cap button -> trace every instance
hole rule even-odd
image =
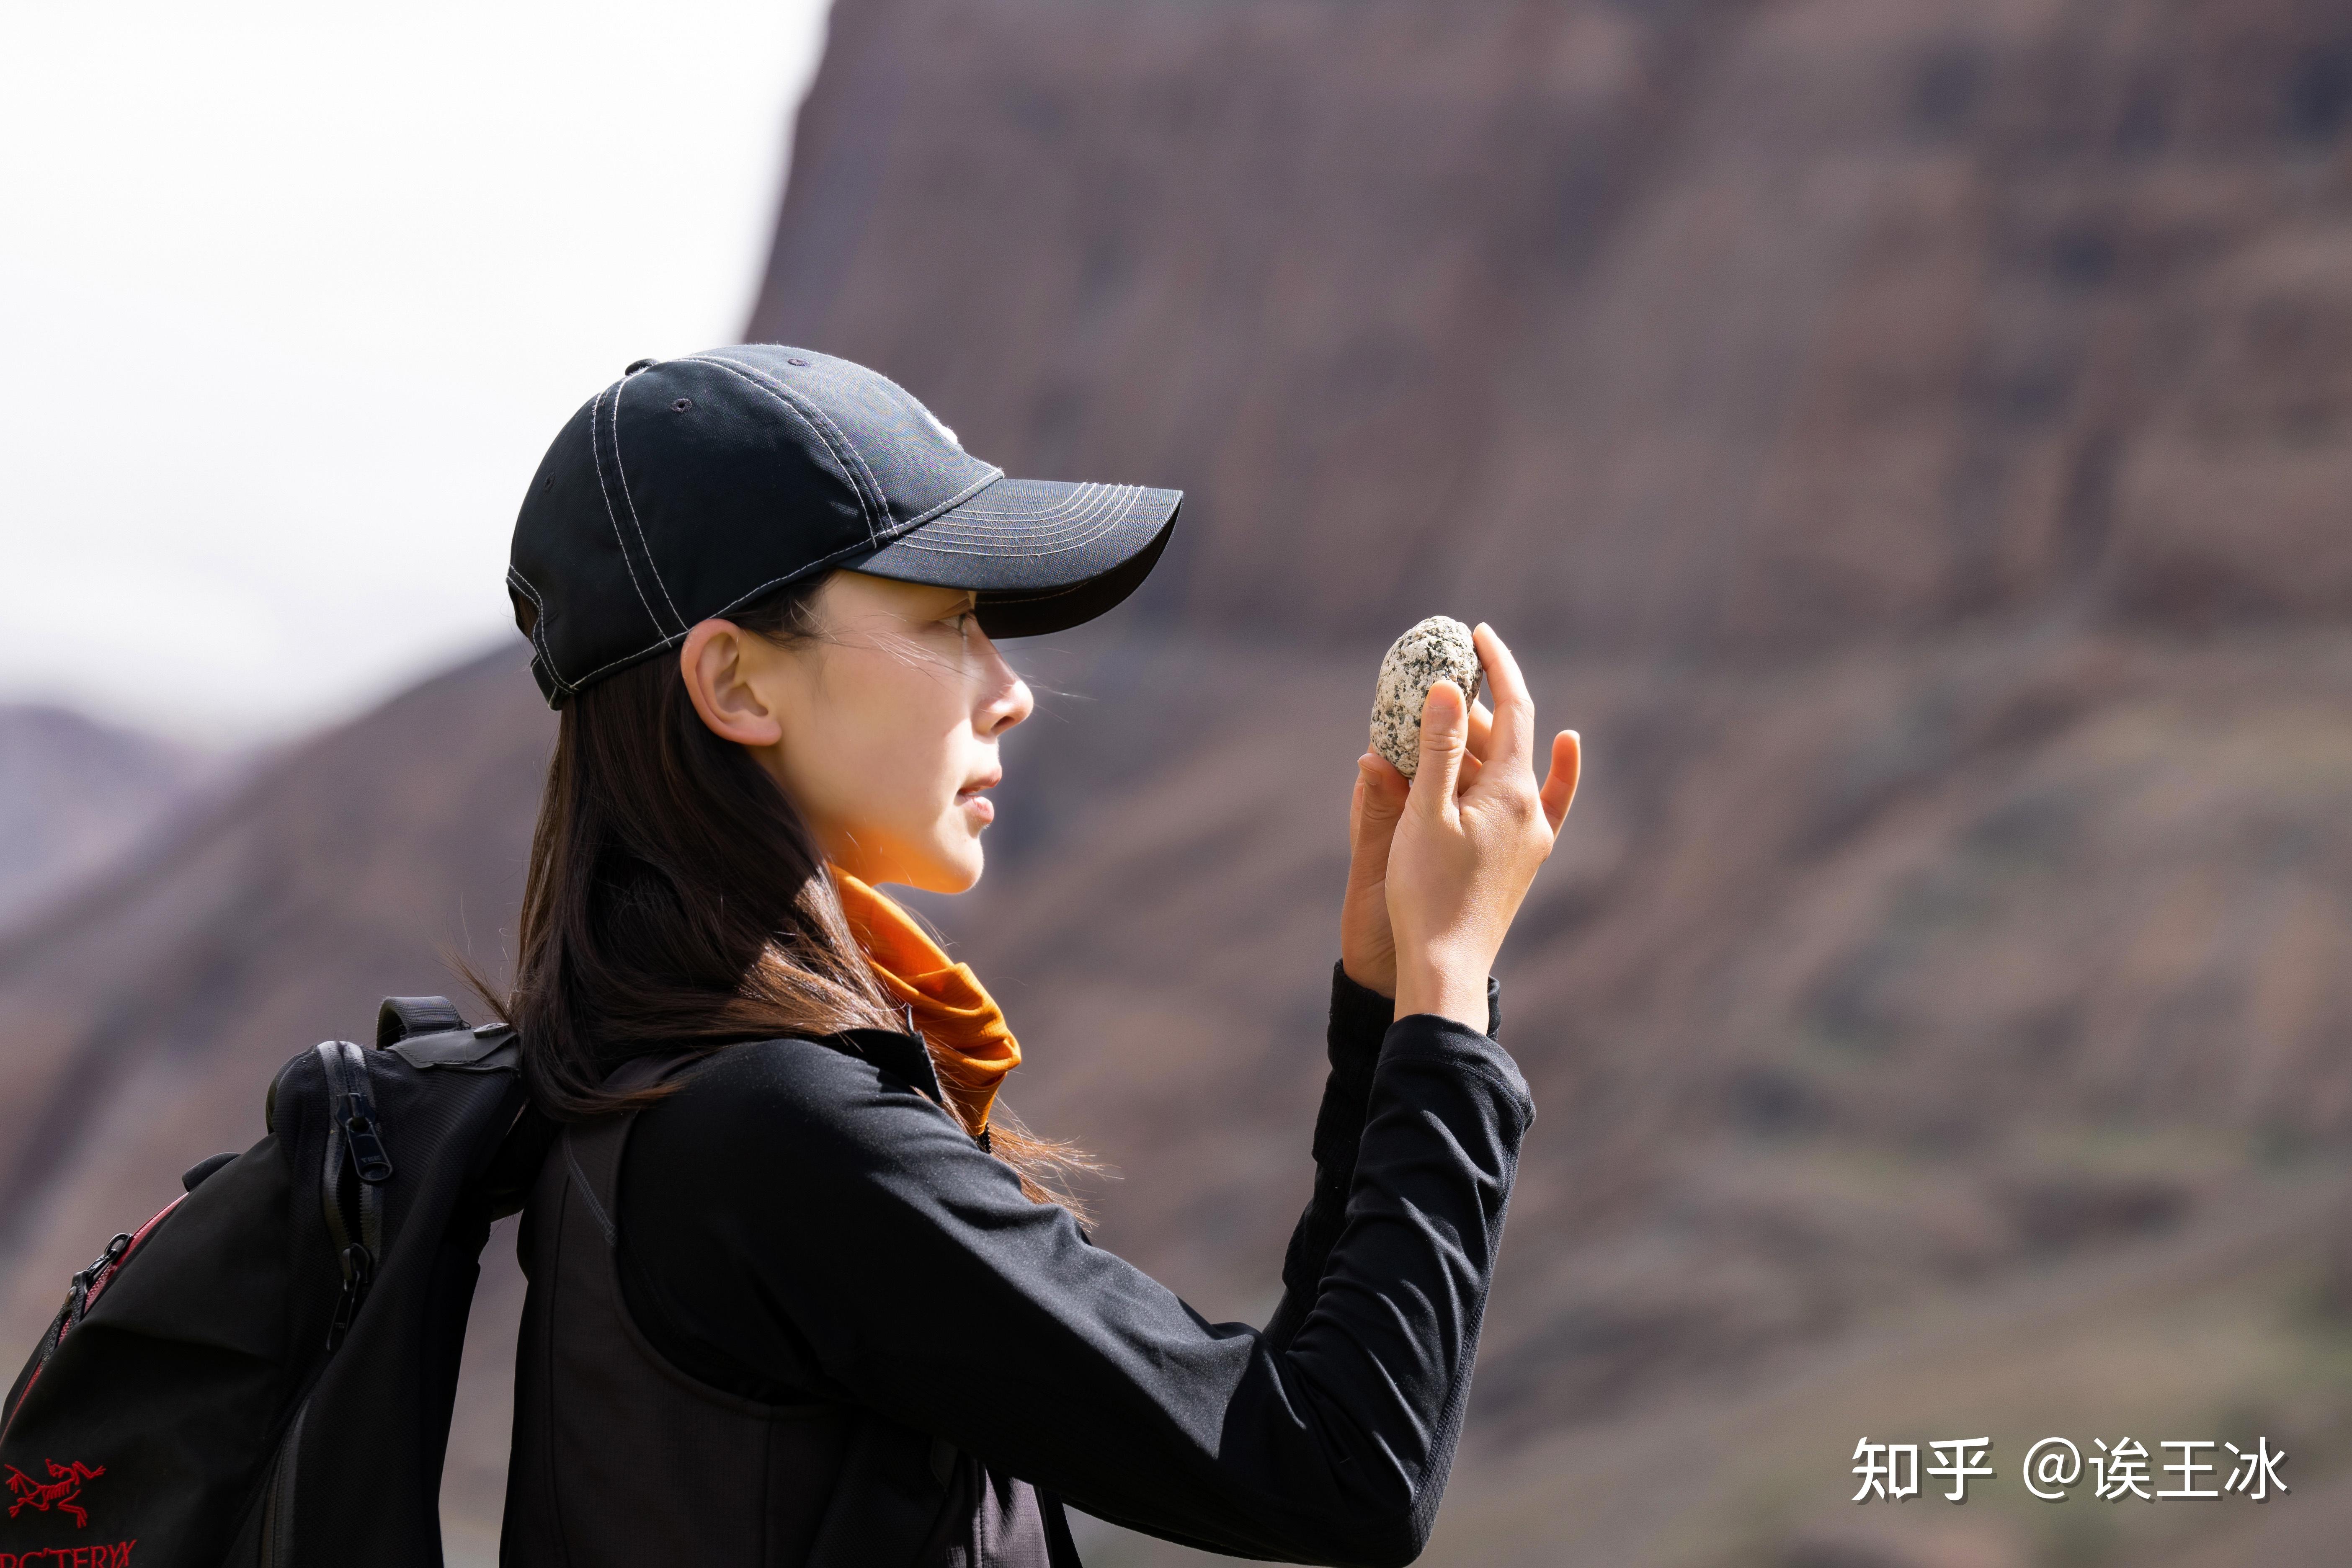
[[[624,373],[625,376],[632,375],[646,369],[658,363],[657,359],[649,357],[636,360],[629,363],[625,368]]]

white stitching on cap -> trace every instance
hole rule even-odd
[[[856,498],[869,548],[877,543],[877,531],[868,500],[839,448],[810,418],[794,397],[786,395],[780,384],[770,385],[771,379],[752,367],[750,374],[736,363],[715,356],[688,356],[696,363],[709,363],[777,399],[824,446]],[[863,468],[862,458],[857,464]]]
[[[1133,514],[1142,492],[1138,487],[1125,505],[1101,525],[1066,543],[1057,542],[1048,549],[1017,550],[1001,549],[961,549],[953,544],[927,544],[918,538],[902,539],[893,547],[929,551],[932,552],[1018,559],[1032,559],[1081,548],[1114,531]]]
[[[963,513],[965,517],[1029,521],[1045,521],[1069,515],[1092,504],[1099,491],[1141,487],[1112,486],[1097,480],[1081,483],[1042,510],[1030,511],[985,509],[973,509]]]
[[[1140,487],[1108,491],[1093,500],[1083,512],[1035,529],[965,522],[966,513],[942,520],[925,531],[925,537],[940,545],[968,543],[1045,545],[1094,532],[1097,521],[1109,510],[1132,510],[1141,493]]]
[[[1049,520],[1087,505],[1100,495],[1143,487],[1114,484],[1103,481],[1083,481],[1070,485],[1068,489],[1053,497],[1050,503],[1040,508],[1025,510],[1013,505],[969,508],[965,515],[1016,520],[1039,521]],[[1045,481],[1025,481],[1033,484]]]
[[[1062,499],[1050,512],[1024,513],[1000,510],[989,510],[968,507],[939,521],[935,528],[951,531],[961,527],[991,534],[1048,534],[1064,530],[1098,512],[1104,505],[1118,503],[1120,499],[1140,490],[1141,487],[1089,485],[1082,492]]]
[[[1074,548],[1100,536],[1108,528],[1115,528],[1132,508],[1104,508],[1079,521],[1049,532],[1029,533],[965,531],[950,533],[926,530],[916,542],[936,551],[956,552],[966,548],[984,553],[1037,555]]]
[[[943,519],[925,531],[925,537],[940,542],[984,542],[998,546],[1005,543],[1041,545],[1091,533],[1107,513],[1131,511],[1144,493],[1137,488],[1104,492],[1094,499],[1083,512],[1036,528],[965,522],[963,513]]]
[[[662,630],[659,620],[644,594],[626,548],[617,514],[611,506],[609,489],[602,471],[601,460],[596,448],[596,431],[597,415],[607,393],[614,394],[616,405],[618,390],[622,384],[617,383],[597,395],[591,407],[591,449],[592,464],[597,474],[600,489],[624,563],[641,604],[646,609],[649,621],[658,634]],[[615,444],[617,452],[617,432],[615,428]]]
[[[981,605],[1029,605],[1072,594],[1095,584],[1102,574],[1098,574],[1062,588],[1032,594],[1019,594],[994,592],[985,594],[982,596]]]
[[[685,630],[686,623],[658,571],[634,503],[618,445],[618,416],[619,405],[628,377],[614,384],[612,444],[614,447],[615,472],[621,483],[624,498],[631,515],[631,521],[638,534],[642,552],[646,554],[649,574],[654,576],[680,630]],[[659,629],[657,616],[655,626]]]
[[[1000,543],[992,545],[956,542],[936,546],[917,545],[934,553],[970,557],[1032,561],[1088,549],[1106,538],[1118,533],[1128,526],[1129,517],[1122,512],[1085,534],[1029,548]]]

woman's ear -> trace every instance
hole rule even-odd
[[[751,748],[776,746],[782,738],[782,723],[772,700],[758,688],[757,676],[770,668],[770,662],[759,657],[767,648],[730,621],[715,618],[702,621],[690,629],[679,653],[680,670],[688,696],[703,723],[719,737]]]

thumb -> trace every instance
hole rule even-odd
[[[1444,817],[1454,810],[1455,790],[1466,746],[1468,726],[1466,708],[1458,687],[1449,679],[1434,683],[1425,698],[1421,722],[1419,763],[1412,786],[1410,805]]]

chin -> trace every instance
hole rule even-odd
[[[976,838],[965,845],[942,849],[923,868],[920,879],[912,884],[927,891],[947,894],[960,893],[970,889],[980,880],[984,868],[984,853]]]

